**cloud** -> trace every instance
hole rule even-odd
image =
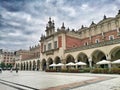
[[[74,28],[77,30],[81,27],[81,25],[89,26],[93,20],[94,21],[97,23],[102,19],[104,14],[108,16],[106,17],[111,17],[115,16],[120,8],[120,1],[118,0],[99,0],[95,1],[91,0],[1,0],[0,7],[0,48],[13,49],[13,50],[24,49],[28,49],[28,47],[39,43],[38,41],[39,41],[41,34],[45,34],[45,28],[49,17],[53,17],[51,18],[54,19],[56,27],[57,29],[58,27],[60,28],[62,24],[62,22],[65,22],[66,29],[67,27]]]

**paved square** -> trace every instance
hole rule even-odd
[[[19,71],[19,73],[16,73],[14,70],[12,73],[9,71],[3,71],[0,75],[0,88],[2,88],[2,90],[21,90],[19,89],[24,90],[59,90],[63,89],[80,90],[87,90],[89,88],[89,90],[101,90],[101,88],[104,90],[114,90],[114,88],[118,88],[120,81],[120,76],[118,75],[110,75],[96,74],[92,74],[74,73],[52,73],[36,71]],[[104,88],[109,88],[107,89],[103,89]],[[92,87],[89,87],[90,85]],[[100,88],[97,87],[99,86]]]

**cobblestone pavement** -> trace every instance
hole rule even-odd
[[[9,71],[2,71],[4,72],[0,73],[0,90],[120,90],[120,75],[99,74],[81,73],[52,73],[36,71],[19,71],[17,74],[14,70],[12,73]]]

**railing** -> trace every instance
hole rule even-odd
[[[43,53],[45,53],[47,55],[53,55],[55,53],[53,52],[60,49],[58,48],[54,49],[53,49],[42,52]]]
[[[117,39],[111,40],[110,40],[102,42],[89,45],[85,46],[83,46],[75,48],[70,48],[72,49],[65,50],[65,54],[66,53],[78,51],[89,49],[94,48],[105,46],[109,45],[116,44],[120,43],[120,38]]]

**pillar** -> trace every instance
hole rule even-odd
[[[109,61],[111,61],[111,56],[108,54],[106,54],[106,59]],[[111,68],[111,64],[112,63],[108,64],[108,68]]]
[[[92,58],[90,57],[88,61],[89,61],[89,67],[92,68]]]

